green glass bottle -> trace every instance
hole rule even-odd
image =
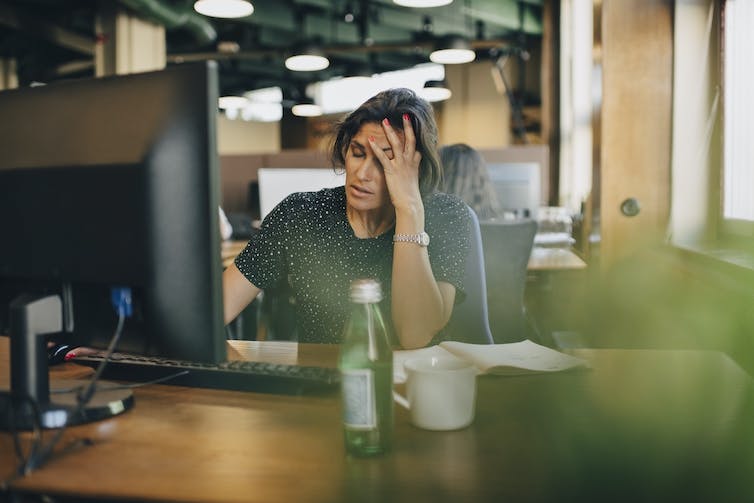
[[[342,398],[345,446],[348,453],[357,456],[372,456],[391,450],[393,426],[393,402],[392,393],[393,361],[389,335],[378,304],[382,297],[380,284],[376,280],[362,279],[352,282],[350,293],[352,307],[351,314],[345,326],[339,362],[342,379]]]

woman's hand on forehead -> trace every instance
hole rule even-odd
[[[383,167],[389,194],[394,205],[397,209],[403,204],[411,204],[420,199],[419,184],[419,166],[422,158],[421,153],[416,150],[416,140],[409,116],[405,113],[402,118],[403,124],[403,131],[402,135],[392,126],[387,118],[382,121],[381,125],[392,151],[392,157],[382,148],[376,144],[374,137],[369,138],[370,145],[376,158],[380,161]]]

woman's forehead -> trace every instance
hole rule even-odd
[[[382,142],[388,143],[386,135],[380,123],[372,122],[361,124],[361,126],[353,138],[361,143],[365,142],[369,136],[373,136],[378,144]],[[396,128],[396,134],[403,140],[403,131]]]

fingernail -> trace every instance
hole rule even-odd
[[[410,120],[408,113],[404,113],[402,117],[404,118],[402,119],[406,121]]]
[[[372,136],[369,136],[368,139],[370,142],[374,142],[375,140],[376,139]]]
[[[70,352],[65,355],[65,361],[68,361],[76,357],[76,356],[75,352]]]
[[[389,126],[390,124],[388,118],[384,118],[382,122],[384,123],[382,124]]]

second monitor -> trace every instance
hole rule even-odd
[[[511,163],[487,163],[488,172],[503,211],[507,213],[512,213],[517,217],[524,217],[536,219],[538,208],[542,206],[541,193],[540,166],[536,163],[521,162]]]
[[[326,188],[341,186],[345,181],[345,173],[336,173],[332,168],[262,168],[258,170],[260,213],[261,219],[264,219],[269,212],[286,197],[291,194],[297,192],[317,191]]]

